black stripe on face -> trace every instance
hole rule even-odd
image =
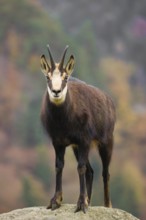
[[[63,91],[66,86],[68,80],[68,76],[64,71],[61,76],[61,82],[62,80],[60,90]],[[53,86],[52,83],[53,77],[49,77],[48,75],[47,80],[47,84],[51,92],[53,90]]]
[[[65,87],[67,83],[68,82],[64,79],[62,82],[61,88],[62,90],[62,92]]]
[[[62,92],[65,87],[67,83],[67,79],[63,79],[65,80],[62,80],[61,89]],[[51,81],[49,77],[47,80],[47,84],[51,91],[52,91],[52,79]]]
[[[52,89],[52,81],[49,79],[51,78],[47,79],[47,84],[50,89],[51,91]]]

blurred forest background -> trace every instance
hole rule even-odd
[[[94,0],[89,1],[85,0],[63,1],[55,0],[0,0],[0,213],[27,206],[47,205],[54,192],[55,169],[54,164],[54,151],[41,126],[39,115],[42,97],[46,87],[45,79],[40,70],[40,56],[45,52],[47,56],[46,44],[50,43],[55,59],[59,60],[65,45],[70,45],[68,56],[73,53],[76,59],[76,65],[74,75],[81,79],[106,91],[112,96],[117,108],[117,122],[115,132],[115,144],[113,158],[110,171],[111,175],[111,194],[113,207],[123,209],[142,219],[146,219],[145,209],[146,205],[146,1],[128,0],[104,0],[100,1]],[[77,165],[71,150],[67,148],[66,161],[63,178],[64,202],[71,203],[76,203],[79,191],[78,177],[76,169]],[[98,154],[93,151],[90,156],[95,173],[92,201],[92,205],[103,205],[103,189],[101,171],[101,163]]]

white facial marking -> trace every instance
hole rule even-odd
[[[59,75],[55,74],[57,75],[53,75],[52,80],[52,86],[53,90],[60,90],[61,88],[62,80],[60,75],[58,74]]]
[[[53,96],[52,92],[48,86],[47,87],[48,92],[49,96],[51,102],[57,105],[59,105],[63,103],[64,103],[66,97],[67,91],[67,85],[66,85],[63,90],[64,91],[61,91],[60,95],[58,97],[54,97],[54,94]]]
[[[56,66],[56,68],[53,73],[52,76],[52,86],[53,90],[60,90],[61,88],[62,81],[61,76],[61,74],[58,68]]]

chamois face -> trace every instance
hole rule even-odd
[[[73,55],[71,55],[69,60],[66,65],[65,67],[64,65],[64,61],[67,49],[68,49],[68,46],[66,47],[61,60],[60,63],[55,63],[52,57],[49,46],[47,46],[50,58],[50,63],[48,63],[44,55],[41,56],[41,69],[47,79],[47,88],[49,96],[51,102],[57,105],[58,105],[62,104],[65,100],[67,92],[67,82],[73,70],[74,64],[74,59]]]

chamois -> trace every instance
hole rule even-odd
[[[41,56],[41,69],[45,76],[47,81],[47,88],[43,98],[41,113],[41,117],[42,123],[54,146],[56,159],[56,186],[55,193],[49,204],[48,208],[53,210],[58,208],[61,206],[62,198],[62,173],[64,165],[64,156],[66,147],[71,145],[78,163],[77,170],[78,170],[80,186],[80,193],[75,212],[82,210],[85,214],[87,210],[91,197],[93,177],[93,171],[88,158],[91,145],[95,145],[99,152],[101,158],[103,169],[102,173],[104,186],[104,205],[109,208],[111,205],[109,193],[109,165],[111,158],[113,146],[113,133],[115,121],[115,107],[110,97],[99,89],[88,84],[76,78],[70,77],[74,68],[74,56],[71,55],[66,65],[63,65],[68,47],[67,45],[61,59],[60,63],[55,63],[51,53],[49,45],[46,45],[49,53],[50,61],[48,63],[44,55]]]

